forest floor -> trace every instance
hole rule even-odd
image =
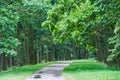
[[[72,62],[69,66],[65,67],[65,68],[62,74],[65,78],[67,80],[120,80],[120,70],[116,70],[113,68],[108,67],[108,66],[103,63],[98,62],[95,60],[90,59],[88,60],[76,60],[72,61]],[[47,66],[51,66],[51,64],[55,64],[59,62],[49,62],[51,63],[46,63],[34,65],[28,66],[24,66],[20,68],[16,68],[5,72],[0,73],[0,80],[24,80],[26,79],[35,72],[41,69],[45,69],[43,67]],[[55,69],[54,67],[53,65],[53,69]]]
[[[4,72],[0,73],[0,80],[23,80],[27,79],[31,74],[32,76],[32,73],[41,69],[46,66],[57,63],[59,62],[46,62],[48,63],[44,63],[33,65],[25,66],[12,69]]]

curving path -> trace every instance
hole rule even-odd
[[[65,80],[65,79],[61,74],[64,68],[64,67],[68,66],[71,62],[60,62],[62,63],[54,64],[53,64],[44,68],[43,69],[38,71],[34,73],[33,74],[32,76],[25,80]]]

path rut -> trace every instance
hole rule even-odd
[[[49,65],[49,66],[43,68],[43,69],[36,72],[31,75],[33,76],[31,76],[27,79],[25,80],[65,80],[65,79],[61,74],[64,68],[70,64],[72,62],[61,62],[61,63]]]

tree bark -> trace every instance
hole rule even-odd
[[[31,25],[29,25],[28,32],[29,45],[29,54],[30,64],[36,64],[37,62],[37,57],[36,59],[37,53],[34,53],[34,45],[33,34],[33,30]]]
[[[2,62],[1,58],[2,58],[0,53],[0,72],[2,71],[2,67],[1,60]]]
[[[97,53],[97,59],[98,61],[102,61],[102,54],[101,41],[100,36],[97,36],[96,41]]]
[[[13,65],[13,59],[12,55],[9,56],[10,64],[9,62],[11,68]]]
[[[20,66],[21,62],[21,56],[20,54],[21,50],[20,52],[21,45],[18,45],[17,48],[17,59],[15,64],[17,65],[15,66]],[[20,42],[20,36],[21,32],[22,28],[21,30],[22,27],[20,23],[18,23],[17,30],[17,38]]]
[[[2,53],[1,56],[1,70],[3,71],[7,69],[6,64],[6,58],[4,53]]]

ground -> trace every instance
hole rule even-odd
[[[56,62],[50,62],[46,63],[43,63],[35,65],[25,66],[19,68],[15,68],[14,70],[14,68],[8,71],[7,71],[0,73],[0,80],[24,80],[30,76],[32,75],[32,73],[40,69],[42,69],[42,68],[51,64],[58,63]]]
[[[35,72],[28,78],[25,80],[37,80],[35,79],[40,80],[65,80],[65,79],[61,74],[63,70],[65,67],[70,65],[72,63],[70,62],[60,62],[56,64],[52,64],[48,66],[47,66],[42,69]]]
[[[63,73],[64,77],[65,75],[66,80],[89,80],[87,79],[92,80],[120,80],[120,75],[119,77],[120,73],[120,70],[116,70],[113,68],[111,68],[103,63],[98,62],[95,60],[81,60],[79,61],[73,61],[73,63],[68,67],[66,67]]]
[[[89,80],[87,79],[92,80],[120,80],[120,70],[116,70],[113,68],[111,68],[103,63],[97,62],[98,61],[91,59],[87,59],[89,60],[76,60],[72,61],[72,64],[64,69],[63,73],[62,74],[66,79],[67,80]],[[21,67],[22,68],[17,68],[4,72],[0,73],[0,80],[24,80],[26,79],[35,72],[44,67],[52,64],[56,64],[56,62],[50,62],[52,63],[47,63],[34,65]]]

